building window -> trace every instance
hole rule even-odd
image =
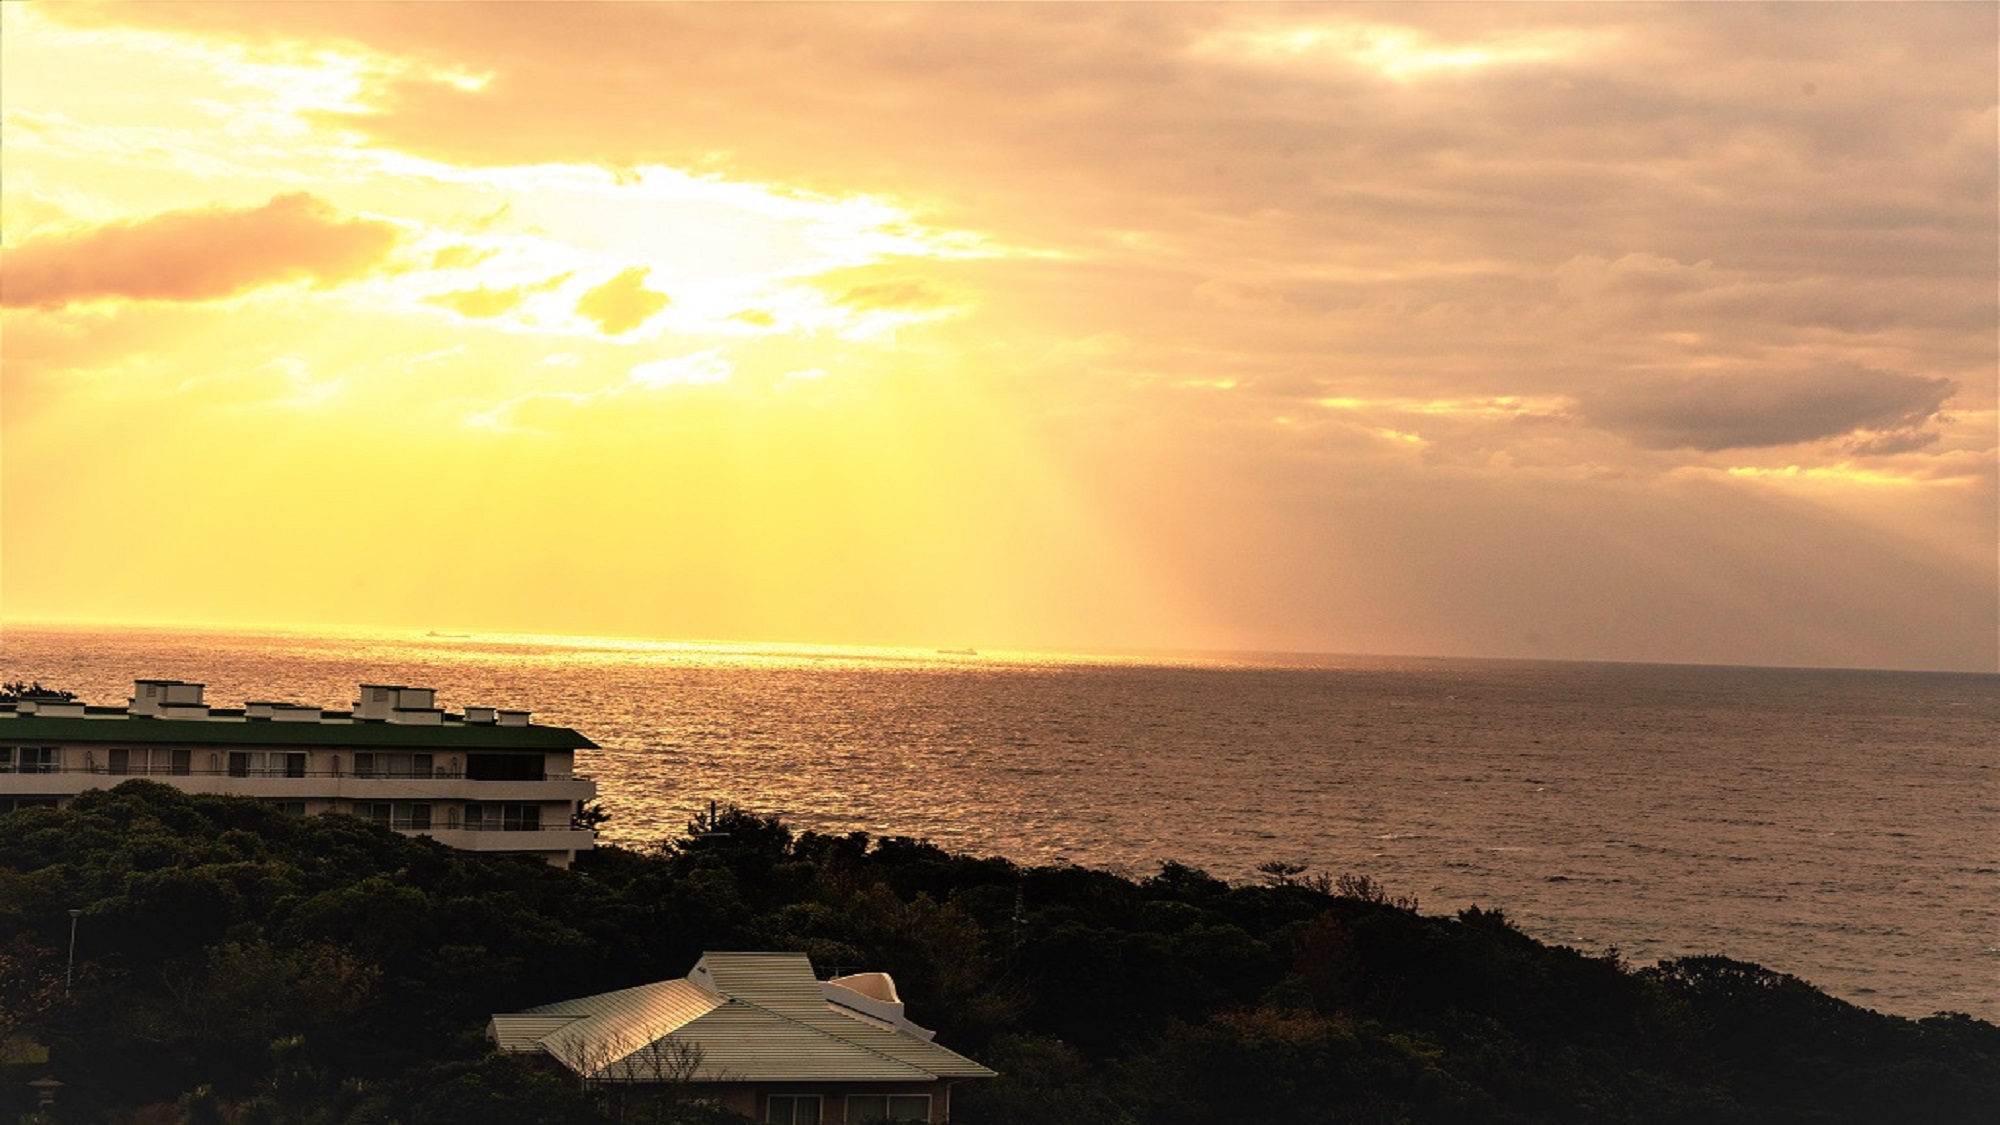
[[[477,753],[466,755],[466,778],[473,780],[495,780],[538,781],[545,780],[543,755],[537,754],[498,754]]]
[[[302,752],[254,751],[233,751],[228,754],[228,775],[234,777],[270,777],[303,778],[307,776],[307,755]]]
[[[357,777],[414,778],[431,778],[435,775],[433,754],[418,754],[356,753],[354,759],[354,772]]]
[[[768,1100],[765,1121],[774,1125],[818,1125],[821,1120],[821,1097],[817,1095],[772,1095]]]
[[[930,1122],[930,1095],[879,1095],[849,1095],[846,1100],[846,1125],[876,1125]]]
[[[61,752],[59,747],[20,747],[14,749],[12,767],[15,772],[30,774],[55,773],[61,770]],[[0,759],[0,763],[4,763],[4,759]]]
[[[541,829],[541,808],[538,804],[518,803],[489,803],[468,803],[465,807],[465,827],[470,830],[537,831]]]
[[[183,748],[109,748],[107,752],[106,773],[113,775],[155,776],[162,775],[184,776],[191,773],[191,751]]]

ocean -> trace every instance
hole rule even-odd
[[[434,686],[448,709],[480,704],[533,710],[536,721],[576,727],[601,745],[578,765],[599,782],[606,841],[641,847],[675,836],[710,799],[781,814],[795,829],[922,837],[950,849],[1038,864],[1076,863],[1143,877],[1171,859],[1240,881],[1271,860],[1368,875],[1432,913],[1497,907],[1534,936],[1596,952],[1614,946],[1633,963],[1707,952],[1755,961],[1867,1007],[1913,1017],[1949,1009],[2000,1023],[2000,678],[1992,675],[1365,657],[1109,658],[495,636],[8,627],[0,639],[0,679],[38,679],[102,704],[123,704],[137,676],[203,681],[214,705],[273,698],[346,709],[361,681]]]

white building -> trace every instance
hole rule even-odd
[[[60,804],[88,789],[110,787],[129,777],[147,777],[190,792],[252,796],[304,815],[337,811],[467,850],[532,853],[565,868],[593,842],[594,834],[571,820],[595,794],[595,782],[574,776],[574,754],[595,744],[572,729],[533,724],[528,712],[469,706],[459,715],[436,708],[433,689],[364,683],[351,711],[332,711],[288,702],[252,701],[240,709],[211,708],[203,700],[204,685],[174,680],[139,680],[126,707],[88,706],[81,702],[32,699],[0,704],[0,812],[32,804]]]

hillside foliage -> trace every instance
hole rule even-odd
[[[8,1065],[4,1109],[33,1118],[27,1080],[51,1072],[65,1083],[49,1121],[158,1125],[421,1125],[612,1122],[619,1103],[489,1050],[482,1033],[491,1014],[685,974],[704,950],[804,950],[823,973],[877,969],[893,973],[914,1018],[1003,1077],[959,1086],[953,1106],[963,1125],[1191,1125],[1224,1122],[1986,1122],[2000,1099],[2000,1028],[1956,1014],[1913,1020],[1883,1016],[1831,998],[1794,978],[1722,957],[1690,957],[1651,967],[1534,941],[1495,909],[1426,916],[1370,880],[1269,872],[1263,885],[1233,885],[1172,861],[1147,878],[957,855],[911,838],[796,834],[779,820],[727,807],[648,851],[601,848],[567,872],[524,858],[463,853],[341,816],[291,817],[247,798],[193,796],[143,780],[0,817],[0,1038],[50,1049],[48,1063]],[[70,909],[80,909],[74,983],[63,985]]]

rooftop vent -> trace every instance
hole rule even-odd
[[[205,685],[177,680],[140,679],[135,681],[135,692],[129,703],[128,712],[134,715],[160,715],[162,707],[171,704],[202,705]]]
[[[421,710],[435,708],[435,689],[397,685],[363,684],[359,686],[359,698],[353,708],[354,716],[359,719],[392,720],[392,712],[400,709]]]

